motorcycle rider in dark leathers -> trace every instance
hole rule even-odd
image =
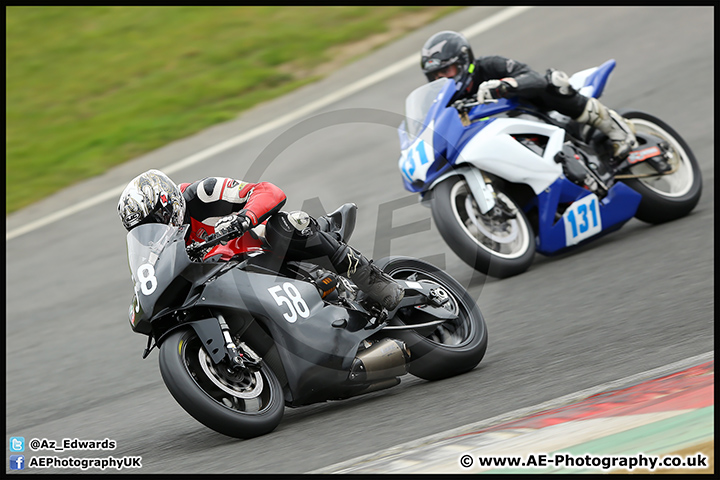
[[[349,278],[372,300],[389,310],[394,309],[403,297],[404,289],[359,252],[342,241],[337,235],[320,230],[317,221],[303,211],[284,212],[280,210],[287,198],[281,189],[269,182],[250,183],[226,177],[207,177],[192,183],[184,183],[178,186],[161,171],[152,169],[136,177],[127,185],[118,202],[118,212],[124,227],[128,230],[146,223],[160,223],[177,226],[189,224],[186,245],[205,240],[209,234],[238,231],[237,237],[227,242],[226,251],[254,249],[261,249],[269,245],[272,253],[287,260],[306,260],[326,257],[336,272]],[[219,254],[205,260],[230,259]]]
[[[442,77],[453,78],[458,84],[458,91],[453,101],[477,95],[477,99],[482,103],[496,99],[518,97],[546,111],[554,110],[573,119],[579,123],[591,125],[606,135],[612,144],[614,157],[622,160],[637,144],[632,123],[602,104],[596,99],[583,96],[570,85],[567,73],[549,68],[544,76],[529,68],[526,64],[502,56],[492,55],[475,58],[471,46],[462,34],[452,31],[441,31],[431,36],[421,49],[421,67],[430,82]]]

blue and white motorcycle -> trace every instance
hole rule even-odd
[[[451,79],[442,78],[415,89],[406,99],[406,117],[398,129],[402,151],[399,164],[405,189],[420,194],[422,204],[431,207],[433,218],[444,240],[462,260],[474,268],[493,277],[502,278],[522,273],[530,267],[536,252],[549,256],[567,251],[617,229],[633,217],[655,225],[687,215],[698,204],[702,187],[701,171],[691,149],[675,130],[656,117],[640,111],[621,111],[634,125],[639,146],[622,161],[615,159],[606,136],[595,129],[555,112],[543,112],[516,99],[502,99],[493,103],[479,104],[475,98],[451,103],[457,87]],[[600,97],[615,65],[614,59],[599,66],[578,72],[570,77],[570,85],[587,97]]]

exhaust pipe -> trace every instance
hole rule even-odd
[[[360,391],[356,392],[353,396],[361,395],[393,387],[400,383],[400,378],[394,377],[396,378],[382,380],[374,383],[368,384],[366,388]]]
[[[358,354],[353,361],[348,379],[354,382],[370,382],[392,378],[403,375],[407,373],[407,366],[410,356],[410,352],[404,342],[396,339],[385,338],[375,343]]]

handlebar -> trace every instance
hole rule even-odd
[[[498,99],[488,99],[482,102],[475,96],[472,97],[467,99],[461,99],[454,102],[452,106],[457,109],[460,110],[468,111],[472,108],[482,104],[493,103],[497,103]]]
[[[479,101],[475,99],[475,100],[471,101],[467,100],[459,100],[454,103],[455,108],[468,110],[473,107],[480,105]]]
[[[204,242],[195,242],[187,246],[186,250],[191,257],[199,257],[203,249],[211,248],[223,242],[240,236],[245,233],[245,232],[240,229],[235,229],[222,234],[215,233],[208,236]]]

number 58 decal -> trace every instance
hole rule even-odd
[[[268,291],[279,306],[284,304],[289,308],[289,313],[283,313],[284,318],[290,323],[294,323],[299,315],[304,318],[306,318],[311,314],[308,306],[302,297],[300,292],[292,283],[286,282],[282,286],[278,285],[268,288]],[[283,290],[287,297],[279,294]]]

